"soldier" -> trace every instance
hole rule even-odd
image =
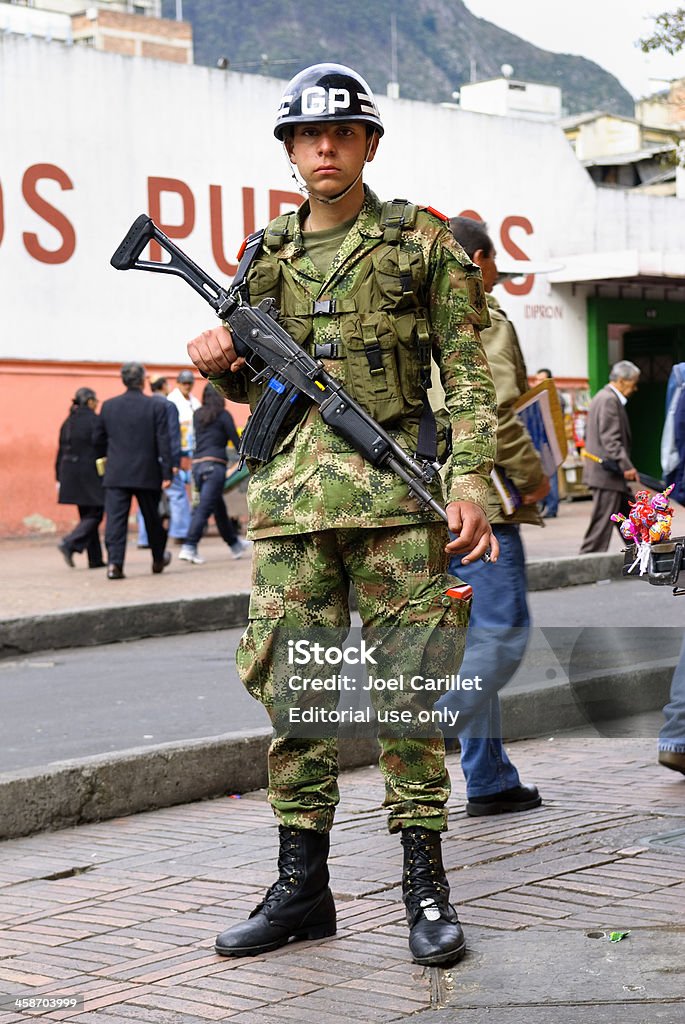
[[[402,627],[421,640],[414,645],[421,668],[434,677],[456,671],[454,637],[467,625],[468,605],[445,594],[460,581],[445,574],[448,556],[459,555],[468,563],[498,549],[484,513],[494,444],[496,396],[477,330],[489,324],[480,273],[455,241],[443,216],[400,200],[383,204],[362,182],[364,166],[374,158],[384,128],[368,84],[353,70],[336,64],[321,64],[303,70],[286,87],[274,130],[301,179],[308,198],[298,210],[270,222],[246,280],[252,305],[269,296],[276,300],[285,329],[335,375],[376,420],[388,426],[406,448],[436,451],[444,457],[450,438],[454,454],[446,506],[454,541],[434,512],[419,505],[395,473],[369,465],[323,422],[315,405],[292,419],[266,465],[252,465],[248,497],[253,557],[253,583],[248,624],[236,658],[243,683],[277,720],[275,693],[283,678],[276,631],[309,639],[330,628],[344,633],[349,625],[348,589],[353,582],[364,627]],[[269,753],[269,799],[280,824],[279,877],[247,921],[218,935],[215,949],[224,956],[254,955],[282,946],[292,938],[317,938],[335,934],[336,918],[328,871],[329,835],[338,798],[336,736],[298,736],[277,728]],[[412,957],[422,965],[457,961],[464,953],[464,937],[450,898],[440,848],[449,788],[440,728],[429,725],[420,736],[414,731],[379,734],[390,833],[400,832],[404,852],[403,887]],[[252,380],[225,327],[207,330],[187,346],[192,361],[227,398],[255,404],[264,385]],[[427,398],[431,350],[439,363],[448,413],[433,420]],[[405,697],[410,710],[432,708],[435,693]],[[439,660],[426,650],[442,636],[451,653]]]

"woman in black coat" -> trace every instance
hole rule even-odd
[[[76,393],[68,417],[60,428],[59,445],[56,462],[56,475],[59,485],[59,504],[77,504],[80,521],[73,531],[63,538],[58,547],[68,565],[74,567],[73,554],[87,550],[89,568],[97,568],[105,566],[98,530],[104,514],[104,497],[101,479],[96,470],[96,458],[102,453],[96,450],[92,439],[97,419],[95,411],[97,400],[95,392],[89,388],[79,388]]]

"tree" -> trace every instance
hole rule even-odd
[[[654,50],[663,49],[671,55],[678,54],[685,44],[685,8],[680,7],[674,12],[665,12],[656,16],[653,35],[640,40],[639,45],[643,52],[647,53]]]

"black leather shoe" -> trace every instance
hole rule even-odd
[[[664,750],[660,750],[658,756],[658,762],[663,766],[668,768],[685,774],[685,753]]]
[[[336,910],[329,884],[327,861],[329,849],[329,835],[311,830],[297,830],[279,826],[280,846],[278,862],[279,878],[267,892],[264,899],[252,912],[248,920],[231,927],[218,936],[215,943],[215,951],[222,956],[242,957],[256,955],[282,947],[291,939],[318,939],[334,935],[336,931]]]
[[[530,810],[541,805],[542,799],[536,786],[520,785],[491,795],[470,798],[466,805],[466,811],[469,816],[485,816],[511,812],[518,812]]]
[[[90,563],[88,567],[90,569],[95,569],[104,568],[107,564],[103,561],[99,561],[101,562]]]
[[[404,850],[404,861],[402,883],[403,898],[410,930],[409,946],[414,962],[424,965],[454,964],[463,958],[465,951],[465,939],[455,909],[449,902],[449,887],[442,861],[440,832],[413,826],[402,830],[402,843]]]
[[[107,570],[107,579],[114,580],[121,579],[125,578],[122,567],[113,563],[109,563]]]
[[[65,561],[68,566],[74,568],[73,553],[66,541],[62,540],[57,546]]]
[[[155,561],[152,562],[152,571],[155,575],[163,572],[164,568],[168,566],[171,560],[171,552],[165,551],[161,560]]]

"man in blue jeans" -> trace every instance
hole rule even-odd
[[[460,672],[461,679],[480,677],[483,697],[466,705],[464,695],[454,690],[443,695],[435,707],[459,712],[458,733],[461,746],[461,765],[466,780],[467,812],[471,817],[526,810],[539,806],[542,800],[536,787],[522,785],[516,767],[511,763],[503,746],[498,690],[509,680],[519,666],[527,645],[530,621],[527,600],[525,557],[519,530],[519,523],[542,524],[536,504],[549,492],[549,483],[530,437],[513,408],[516,399],[528,389],[527,373],[515,330],[491,293],[498,275],[495,248],[483,223],[458,216],[449,221],[453,234],[482,273],[492,325],[480,333],[497,391],[498,418],[495,469],[499,489],[492,480],[488,496],[488,517],[501,548],[496,565],[479,561],[464,565],[454,556],[448,571],[472,585],[473,595],[466,649]],[[467,697],[477,697],[474,690]]]
[[[658,760],[661,765],[670,769],[680,772],[685,776],[685,640],[674,673],[671,685],[669,702],[664,709],[665,724],[659,734],[658,743]]]

